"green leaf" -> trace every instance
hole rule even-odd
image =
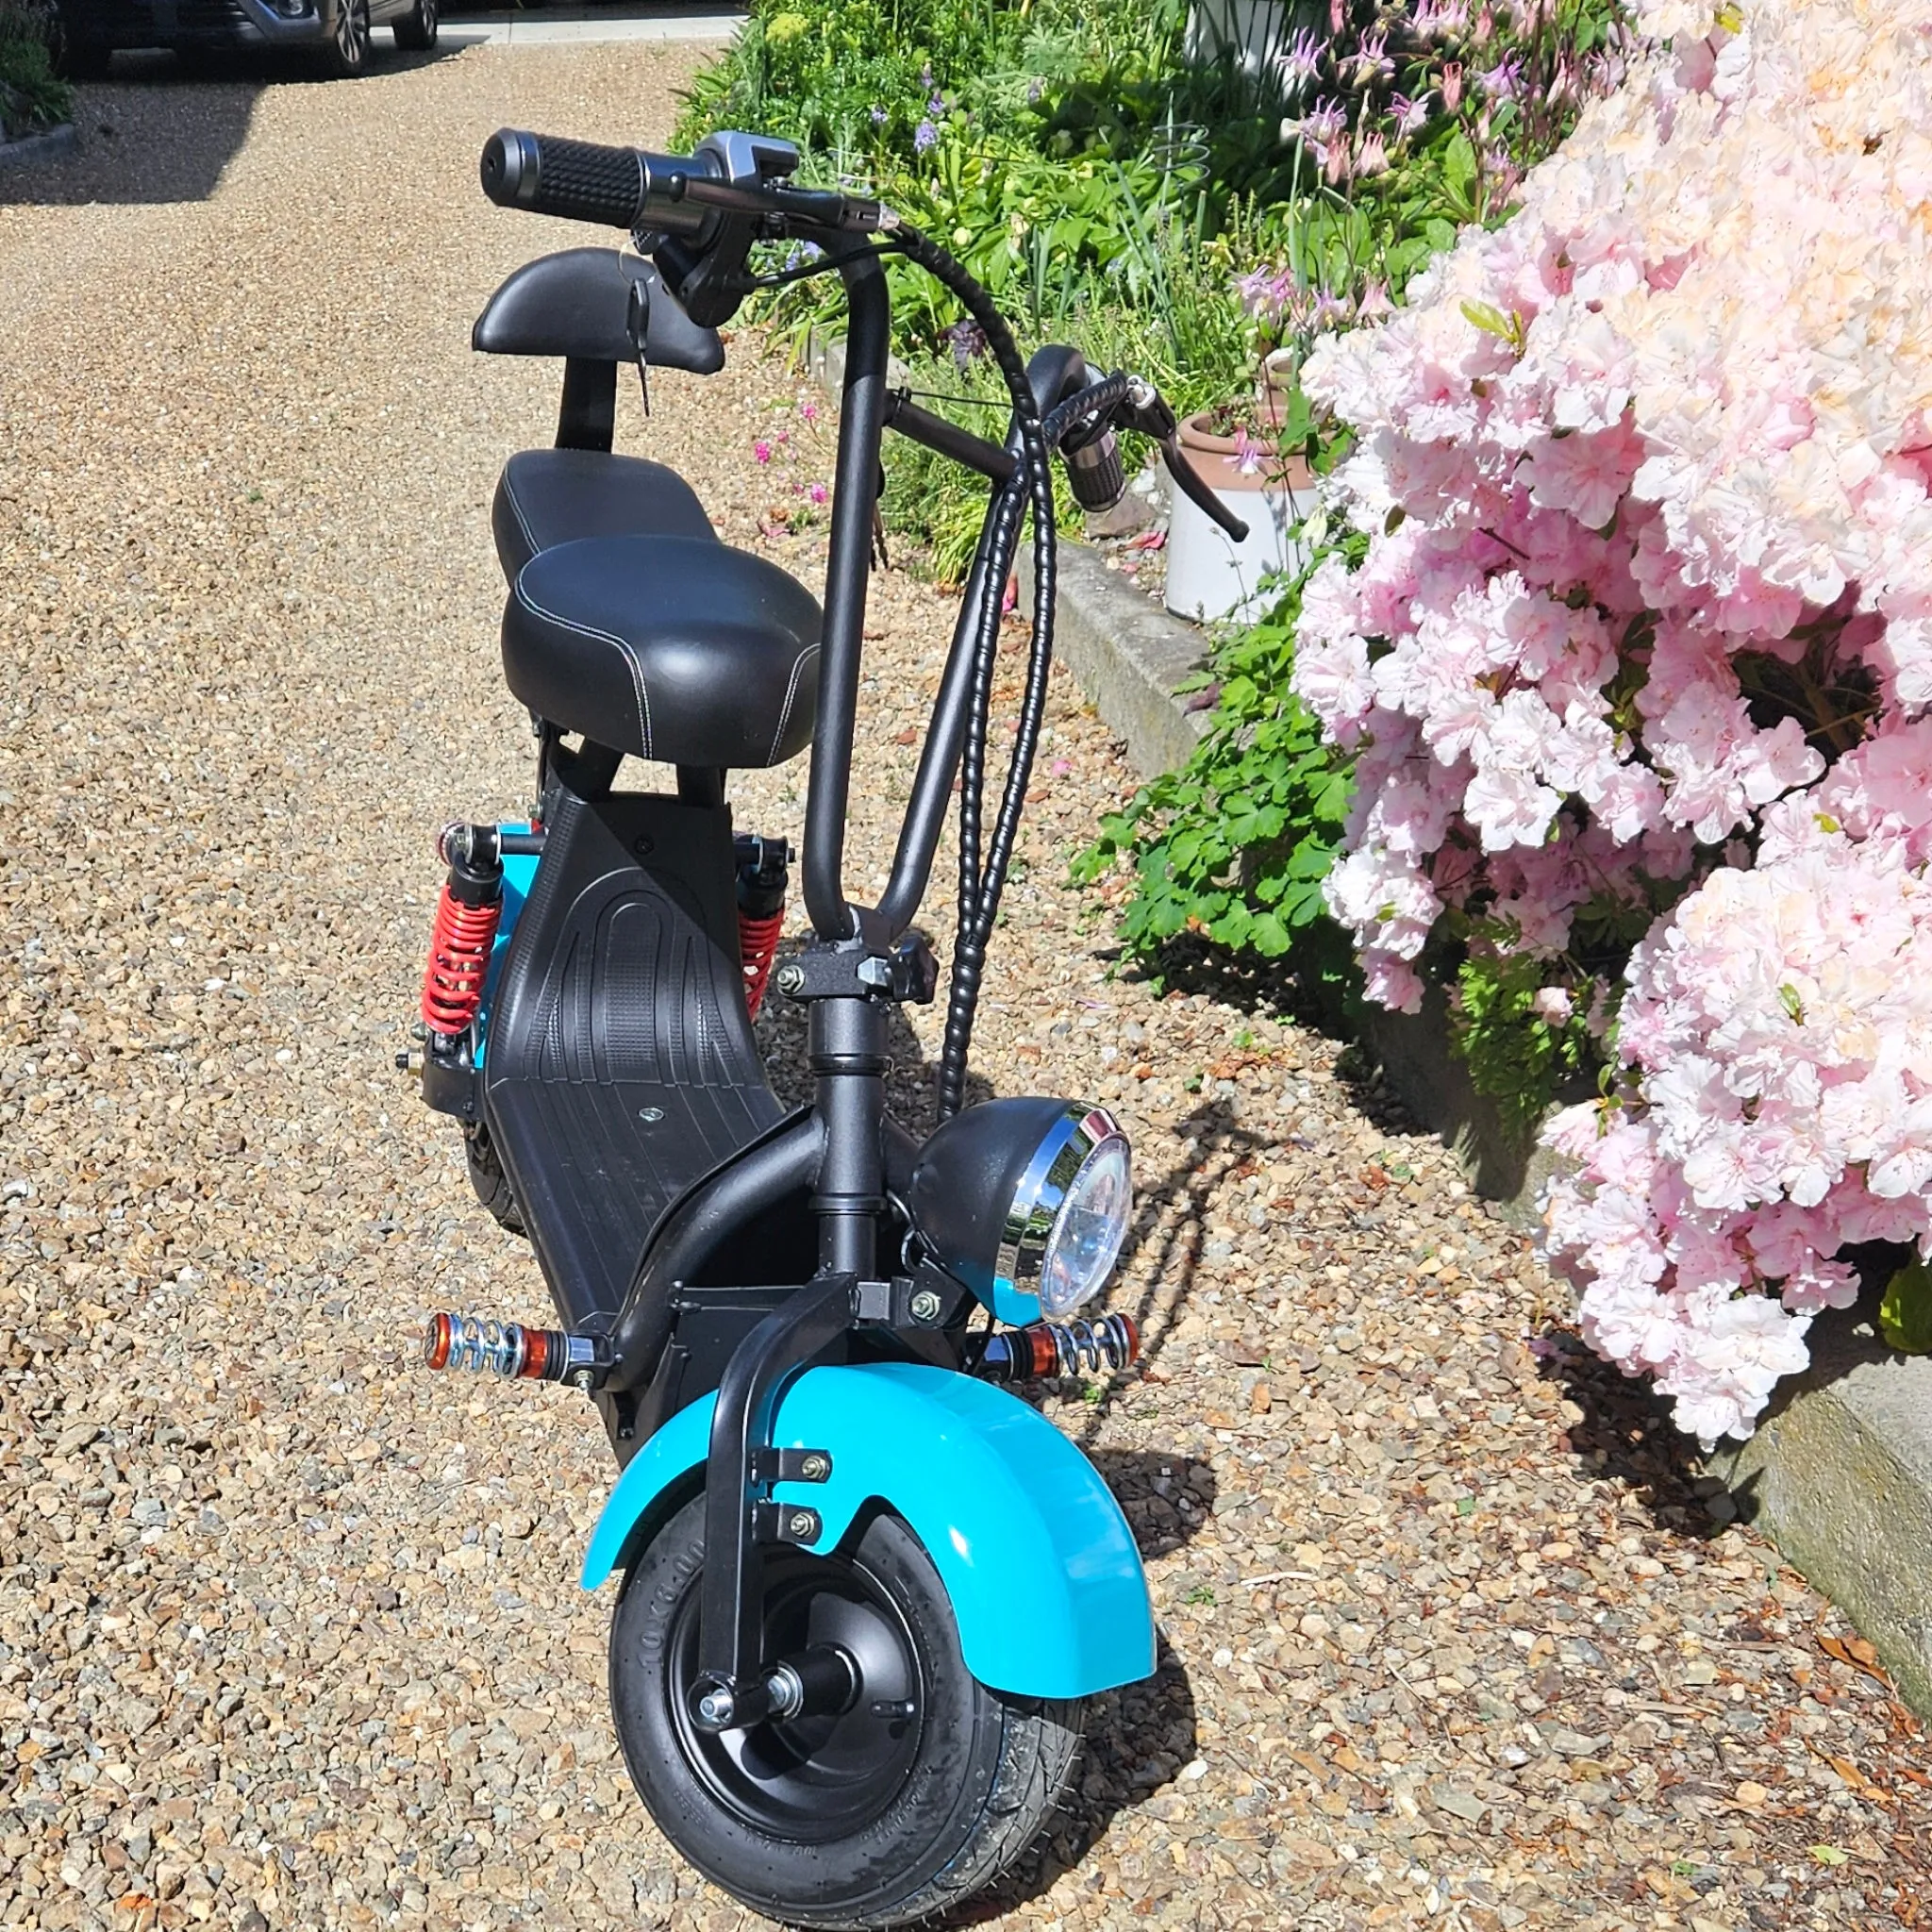
[[[1850,1853],[1830,1844],[1819,1843],[1808,1847],[1810,1857],[1820,1864],[1828,1867],[1836,1867],[1848,1862]]]
[[[1902,1353],[1916,1355],[1932,1354],[1932,1266],[1917,1260],[1895,1271],[1887,1285],[1877,1312],[1880,1333],[1887,1345]]]

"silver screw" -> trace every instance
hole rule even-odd
[[[587,1395],[592,1391],[594,1385],[594,1374],[588,1369],[580,1369],[574,1373],[570,1378],[573,1386],[579,1391]]]
[[[810,1511],[798,1511],[791,1515],[789,1522],[790,1534],[800,1539],[807,1539],[815,1533],[815,1521]]]
[[[909,1303],[909,1310],[915,1320],[924,1323],[936,1320],[941,1312],[941,1298],[935,1291],[928,1290],[919,1291],[912,1296]]]
[[[780,991],[787,993],[797,992],[805,983],[805,971],[797,962],[787,962],[779,967],[775,975],[775,982]]]
[[[805,1480],[823,1481],[829,1474],[830,1466],[828,1458],[820,1454],[811,1454],[802,1458],[800,1465],[801,1474]]]
[[[699,1702],[699,1713],[706,1721],[715,1724],[724,1724],[728,1720],[731,1708],[729,1700],[717,1693],[708,1693]]]
[[[662,1120],[664,1116],[663,1109],[656,1107],[647,1107],[640,1110],[638,1118],[647,1124],[655,1124]]]

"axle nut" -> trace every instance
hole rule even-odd
[[[805,971],[797,962],[788,962],[779,967],[774,976],[779,991],[789,994],[797,992],[805,985]]]

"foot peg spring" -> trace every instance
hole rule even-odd
[[[1113,1313],[1091,1324],[1082,1320],[1064,1324],[1042,1322],[987,1337],[972,1368],[975,1374],[998,1382],[1012,1382],[1118,1371],[1130,1365],[1140,1354],[1141,1339],[1137,1324],[1124,1314]]]
[[[592,1387],[603,1365],[594,1337],[480,1320],[473,1316],[439,1311],[427,1316],[422,1336],[423,1360],[433,1370],[456,1369],[476,1373],[491,1372],[507,1378],[568,1381],[586,1389]]]

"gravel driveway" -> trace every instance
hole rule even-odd
[[[583,237],[490,209],[474,187],[478,143],[500,123],[661,142],[686,53],[600,47],[465,53],[336,86],[177,83],[164,67],[80,97],[87,153],[64,169],[7,176],[0,214],[0,1925],[42,1927],[732,1926],[748,1922],[666,1855],[615,1759],[602,1692],[606,1614],[572,1580],[611,1471],[589,1410],[560,1391],[435,1378],[408,1365],[410,1324],[430,1305],[548,1319],[535,1267],[470,1201],[453,1128],[425,1113],[391,1064],[413,1006],[443,819],[512,810],[528,788],[528,732],[497,678],[487,493],[508,449],[548,440],[555,372],[470,357],[467,325],[489,289],[525,256]],[[1120,1490],[1147,1554],[1165,1642],[1160,1676],[1108,1702],[1062,1835],[987,1908],[988,1923],[1091,1925],[1819,1928],[1921,1924],[1932,1756],[1834,1616],[1754,1536],[1717,1522],[1641,1402],[1541,1337],[1559,1304],[1532,1260],[1317,1036],[1208,991],[1169,994],[1111,976],[1106,923],[1062,883],[1065,860],[1130,774],[1064,679],[982,1024],[980,1069],[1002,1087],[1096,1094],[1129,1118],[1146,1192],[1125,1292],[1151,1336],[1143,1372],[1048,1405]],[[749,455],[797,395],[743,337],[710,389],[668,375],[619,433],[685,463],[731,537],[813,571],[816,544],[767,514],[798,501]],[[854,853],[881,851],[951,613],[943,596],[896,572],[877,585],[869,791],[855,806]],[[803,762],[739,786],[741,824],[797,833]]]

